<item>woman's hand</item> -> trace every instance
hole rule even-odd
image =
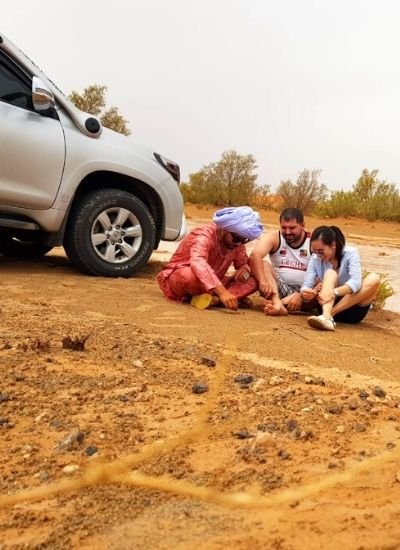
[[[312,289],[306,288],[308,289],[303,289],[301,293],[301,297],[304,302],[309,302],[318,297],[318,292],[316,289]]]
[[[317,299],[320,305],[326,304],[327,303],[332,302],[335,300],[335,296],[332,290],[327,289],[329,290],[319,291]]]

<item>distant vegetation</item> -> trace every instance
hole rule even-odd
[[[118,108],[113,106],[106,109],[106,97],[107,87],[103,85],[93,84],[85,88],[82,93],[72,91],[68,98],[77,107],[83,111],[99,117],[103,126],[113,130],[124,135],[130,135],[131,132],[128,126],[128,122],[119,112]]]
[[[397,185],[378,178],[378,170],[364,169],[351,191],[330,191],[321,180],[321,171],[304,169],[299,174],[296,181],[284,180],[278,186],[276,193],[272,194],[268,185],[257,185],[256,160],[252,155],[242,155],[232,150],[223,153],[220,160],[205,166],[199,172],[189,175],[189,182],[180,185],[185,202],[218,206],[239,205],[249,205],[259,208],[279,210],[286,207],[298,207],[306,214],[312,213],[330,218],[337,217],[358,217],[370,220],[383,220],[400,222],[400,193]]]

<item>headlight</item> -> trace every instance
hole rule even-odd
[[[153,153],[156,159],[168,172],[179,185],[180,181],[180,169],[178,164],[171,160],[166,158],[161,155],[157,153]]]

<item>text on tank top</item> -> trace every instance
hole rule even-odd
[[[270,254],[270,259],[271,263],[284,282],[291,286],[297,286],[301,287],[303,283],[306,270],[311,256],[310,251],[310,233],[306,232],[303,242],[297,248],[292,248],[285,240],[281,233],[279,231],[279,246],[276,252]]]

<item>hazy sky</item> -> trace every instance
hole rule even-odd
[[[20,0],[2,5],[0,29],[33,59],[65,93],[96,83],[108,85],[108,106],[116,105],[129,121],[136,139],[180,163],[184,180],[204,165],[219,160],[223,151],[230,149],[257,157],[259,184],[269,184],[274,188],[283,179],[295,179],[302,168],[322,169],[322,179],[330,189],[350,189],[364,168],[380,168],[380,177],[400,184],[400,31],[400,2],[393,0],[192,0],[70,0],[66,2]]]

